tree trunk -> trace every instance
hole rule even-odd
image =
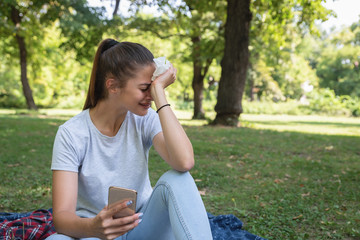
[[[227,13],[227,20],[225,28],[225,45],[224,56],[221,62],[222,71],[219,84],[217,104],[216,103],[215,110],[217,114],[213,123],[218,124],[232,126],[237,126],[240,113],[242,113],[242,98],[244,90],[249,57],[249,52],[248,48],[249,42],[249,33],[251,17],[250,6],[250,0],[228,0]]]
[[[194,112],[193,119],[205,119],[205,115],[204,111],[202,107],[203,96],[204,82],[204,78],[205,74],[202,74],[202,64],[200,60],[200,45],[199,47],[200,37],[198,36],[191,38],[193,46],[193,75],[192,86],[194,93]]]
[[[250,101],[253,102],[255,100],[254,96],[255,94],[254,90],[255,92],[255,81],[252,74],[250,74],[250,76],[248,78],[248,84],[250,85],[248,94],[250,98]],[[249,63],[249,69],[253,70],[253,67],[250,61]]]
[[[114,19],[117,14],[119,8],[120,0],[116,0],[115,3],[115,5],[113,13],[113,17]]]
[[[31,89],[28,81],[27,74],[27,53],[26,48],[25,41],[24,37],[20,35],[16,31],[15,37],[17,41],[19,48],[20,57],[21,77],[22,86],[28,109],[38,110],[36,105],[33,98]],[[21,23],[21,19],[20,12],[13,6],[12,5],[11,15],[13,23],[15,24],[17,28],[19,27]]]

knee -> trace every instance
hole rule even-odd
[[[190,184],[194,184],[195,185],[194,179],[193,178],[189,172],[181,172],[174,170],[169,170],[161,176],[158,182],[163,183],[165,182],[166,183],[172,186],[180,185],[181,186]]]

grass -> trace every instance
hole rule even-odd
[[[244,222],[244,229],[269,239],[360,239],[360,206],[360,119],[306,116],[242,115],[242,128],[235,128],[204,126],[205,121],[190,121],[191,112],[177,112],[193,144],[196,158],[196,166],[191,172],[199,188],[208,211],[214,214],[234,214]],[[59,116],[56,111],[44,112],[48,115],[29,114],[2,110],[0,114],[0,211],[11,211],[20,212],[51,207],[51,173],[50,169],[52,146],[57,127],[76,112],[62,112]],[[150,153],[150,171],[153,184],[168,167],[152,149]]]

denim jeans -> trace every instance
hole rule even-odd
[[[182,239],[195,240],[212,240],[212,236],[208,217],[203,203],[194,181],[189,172],[181,173],[174,170],[171,170],[162,175],[154,188],[151,196],[146,205],[139,211],[143,213],[142,222],[135,228],[124,235],[117,238],[116,240],[139,240],[143,239],[150,240],[171,240],[175,239],[178,240]],[[58,234],[54,234],[46,239],[51,240],[68,240],[73,238]],[[86,238],[88,240],[95,238]]]

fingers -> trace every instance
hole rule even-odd
[[[119,226],[119,225],[123,225],[125,226],[130,225],[134,223],[137,223],[142,222],[137,220],[141,220],[142,214],[143,213],[138,213],[127,217],[126,217],[114,219],[113,224]]]
[[[160,75],[158,80],[163,83],[164,87],[165,88],[171,84],[176,80],[177,69],[171,64],[170,67],[164,74]]]
[[[173,82],[176,80],[177,70],[177,69],[173,67],[174,70],[172,74]]]
[[[106,217],[112,217],[118,212],[129,207],[132,203],[132,201],[126,200],[121,202],[115,203],[109,206],[107,206]]]
[[[129,206],[129,201],[125,201],[111,205],[110,207],[106,207],[100,212],[96,218],[97,220],[98,231],[102,237],[100,238],[110,239],[114,239],[122,235],[136,227],[141,221],[142,213],[138,213],[127,217],[123,217],[114,219],[113,215],[120,211]]]
[[[141,214],[138,213],[131,216],[122,218],[114,219],[112,226],[108,227],[104,229],[104,234],[108,239],[112,239],[122,235],[138,226],[141,221],[139,218]]]

